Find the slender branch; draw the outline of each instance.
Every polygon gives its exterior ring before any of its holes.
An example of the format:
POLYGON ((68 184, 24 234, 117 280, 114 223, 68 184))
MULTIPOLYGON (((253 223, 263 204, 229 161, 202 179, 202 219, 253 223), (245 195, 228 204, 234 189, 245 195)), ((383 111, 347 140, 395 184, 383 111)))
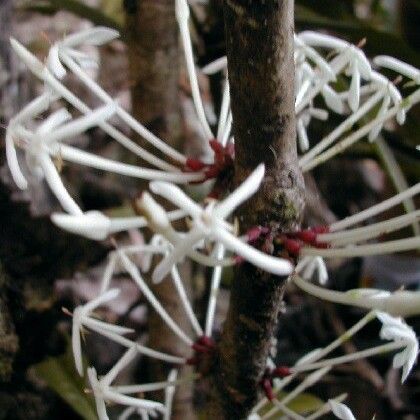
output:
MULTIPOLYGON (((126 30, 130 72, 133 115, 153 133, 166 140, 171 147, 181 150, 183 141, 178 88, 179 74, 178 69, 179 57, 182 53, 178 42, 179 34, 175 14, 175 0, 133 0, 124 2, 126 14, 126 30)), ((155 311, 151 310, 149 317, 149 345, 163 352, 168 351, 173 354, 183 357, 190 355, 191 349, 169 330, 155 311)), ((151 286, 153 293, 177 325, 188 334, 192 333, 190 323, 180 302, 177 290, 169 276, 160 284, 151 286)), ((192 402, 192 383, 184 383, 176 389, 172 419, 191 420, 195 418, 192 402)), ((160 363, 150 363, 151 376, 159 380, 166 380, 168 366, 164 366, 160 363)), ((179 267, 181 278, 188 294, 191 290, 189 266, 184 265, 179 267)), ((188 376, 191 372, 190 367, 180 367, 179 376, 188 376)), ((138 143, 147 149, 148 145, 143 139, 137 138, 138 143)), ((141 186, 147 189, 147 183, 141 186)))
MULTIPOLYGON (((266 167, 266 176, 259 191, 237 214, 243 231, 254 225, 268 225, 274 232, 297 228, 304 206, 303 192, 304 186, 297 159, 295 125, 293 40, 294 22, 294 2, 290 0, 281 1, 251 2, 243 0, 226 0, 224 6, 228 64, 232 100, 233 128, 235 139, 235 182, 240 183, 259 163, 264 162, 266 167)), ((282 300, 285 279, 269 275, 245 263, 236 271, 231 290, 231 300, 218 353, 215 386, 214 418, 244 418, 255 403, 258 395, 258 385, 264 371, 282 300)))

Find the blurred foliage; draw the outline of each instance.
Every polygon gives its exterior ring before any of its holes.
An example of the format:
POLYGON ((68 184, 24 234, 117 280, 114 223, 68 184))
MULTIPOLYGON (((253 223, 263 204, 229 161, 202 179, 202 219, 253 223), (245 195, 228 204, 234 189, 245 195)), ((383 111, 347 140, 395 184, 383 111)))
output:
POLYGON ((98 8, 88 6, 83 1, 79 0, 26 0, 20 3, 19 7, 25 10, 47 14, 53 14, 59 11, 66 11, 74 14, 82 18, 87 19, 96 25, 108 26, 122 31, 123 27, 120 23, 121 15, 115 14, 110 15, 106 14, 115 12, 115 7, 110 7, 111 3, 118 3, 118 0, 111 0, 107 1, 108 5, 102 10, 98 8))
POLYGON ((300 1, 296 6, 296 25, 301 29, 329 30, 334 33, 342 36, 355 43, 357 43, 366 37, 367 43, 365 49, 371 55, 387 54, 404 60, 420 68, 420 54, 407 43, 399 33, 397 25, 391 25, 391 19, 388 12, 382 8, 370 10, 367 14, 370 18, 363 19, 356 16, 353 10, 350 10, 342 4, 351 5, 351 1, 329 0, 324 0, 320 2, 310 0, 306 1, 300 1))
POLYGON ((87 420, 97 420, 96 410, 93 397, 85 392, 85 380, 79 376, 75 370, 71 347, 69 344, 66 353, 61 356, 53 358, 49 358, 42 362, 34 366, 35 374, 44 381, 48 387, 58 394, 75 412, 79 414, 82 419, 87 420))

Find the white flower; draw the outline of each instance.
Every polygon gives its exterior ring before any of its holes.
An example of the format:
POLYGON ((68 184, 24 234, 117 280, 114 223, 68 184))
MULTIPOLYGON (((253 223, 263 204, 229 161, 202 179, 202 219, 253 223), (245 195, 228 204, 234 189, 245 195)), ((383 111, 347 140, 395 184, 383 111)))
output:
POLYGON ((50 92, 46 92, 32 101, 21 110, 9 123, 6 133, 6 153, 7 161, 13 180, 20 189, 25 189, 28 187, 28 183, 20 168, 16 148, 16 143, 19 137, 16 132, 16 128, 22 123, 39 115, 48 109, 50 102, 54 99, 52 94, 50 92))
POLYGON ((321 72, 323 77, 325 77, 330 80, 334 81, 336 80, 336 76, 334 71, 326 60, 313 48, 305 44, 303 40, 298 36, 300 35, 295 35, 294 39, 295 41, 295 51, 298 56, 302 56, 311 61, 319 68, 321 72))
MULTIPOLYGON (((115 112, 115 106, 108 105, 93 111, 88 115, 72 120, 67 110, 62 109, 53 113, 33 131, 27 129, 22 125, 35 117, 33 112, 27 112, 24 120, 21 115, 19 120, 12 121, 8 129, 8 146, 9 150, 7 155, 9 167, 18 186, 26 188, 27 182, 20 169, 13 143, 18 144, 21 149, 25 150, 26 162, 29 170, 39 179, 45 178, 51 190, 60 202, 64 209, 71 214, 80 215, 81 211, 66 189, 50 156, 59 156, 59 145, 61 140, 76 136, 106 120, 115 112)), ((42 97, 42 105, 46 105, 46 100, 42 97)), ((33 107, 32 102, 26 109, 33 107)))
MULTIPOLYGON (((138 229, 148 226, 148 221, 143 217, 110 218, 101 212, 95 210, 76 215, 61 213, 54 213, 51 217, 53 223, 62 229, 75 234, 94 240, 104 240, 111 234, 130 230, 131 229, 138 229)), ((176 210, 167 214, 169 220, 172 221, 185 217, 186 213, 182 210, 176 210)))
MULTIPOLYGON (((164 420, 170 420, 172 412, 173 400, 175 392, 175 387, 176 386, 172 385, 165 388, 165 409, 164 420)), ((176 369, 172 369, 169 374, 168 378, 168 382, 172 382, 176 381, 178 375, 178 371, 176 369)))
POLYGON ((307 45, 324 48, 327 48, 339 52, 340 60, 342 60, 347 68, 346 74, 351 77, 348 100, 349 105, 352 111, 356 112, 359 107, 360 101, 360 91, 362 78, 366 80, 370 80, 372 71, 368 60, 362 50, 353 45, 329 35, 321 34, 309 31, 305 31, 299 35, 300 39, 307 45))
MULTIPOLYGON (((402 101, 402 97, 401 94, 394 84, 386 78, 380 74, 376 72, 372 72, 372 84, 377 86, 377 91, 383 91, 383 98, 382 103, 378 112, 375 118, 381 118, 384 116, 391 106, 399 105, 402 101)), ((373 141, 377 138, 379 134, 382 129, 384 121, 369 132, 369 141, 373 141)), ((399 124, 404 124, 406 116, 406 111, 402 108, 398 113, 396 118, 399 124)))
POLYGON ((312 118, 324 121, 328 119, 328 113, 327 111, 310 106, 299 114, 297 118, 297 132, 299 144, 301 151, 305 151, 309 149, 310 145, 307 133, 307 128, 309 125, 312 118))
POLYGON ((192 219, 192 228, 185 236, 177 234, 170 225, 165 212, 148 194, 143 194, 142 205, 146 212, 152 229, 166 237, 174 246, 174 250, 158 264, 153 274, 154 281, 159 281, 165 277, 174 264, 182 260, 195 246, 203 241, 220 242, 229 250, 233 252, 266 271, 282 276, 290 275, 294 266, 288 261, 265 254, 250 246, 232 234, 232 226, 225 221, 239 205, 245 201, 257 191, 262 181, 264 174, 264 165, 259 165, 249 177, 240 186, 221 202, 212 201, 203 208, 188 197, 184 192, 174 185, 163 182, 151 182, 150 187, 153 192, 162 196, 188 213, 192 219))
POLYGON ((416 361, 419 350, 419 346, 417 338, 413 329, 406 324, 401 318, 395 318, 384 312, 378 312, 377 317, 383 324, 380 334, 381 339, 391 340, 397 343, 400 342, 406 343, 405 349, 394 356, 393 363, 393 368, 398 368, 402 367, 402 383, 406 380, 416 361))
POLYGON ((207 120, 200 92, 195 66, 190 33, 188 26, 189 16, 190 18, 190 12, 188 4, 186 0, 175 0, 175 11, 181 37, 185 57, 186 65, 191 87, 191 91, 198 118, 202 126, 204 134, 208 140, 214 139, 214 136, 207 120))
POLYGON ((77 50, 76 48, 84 44, 87 45, 99 46, 107 43, 119 37, 119 33, 116 30, 104 27, 96 27, 73 34, 66 37, 52 46, 48 54, 47 65, 50 70, 58 79, 62 79, 67 73, 63 64, 61 63, 60 54, 66 54, 73 58, 83 68, 93 67, 98 64, 87 54, 77 50))
POLYGON ((356 420, 353 414, 349 408, 344 404, 330 399, 328 402, 330 406, 332 411, 336 417, 342 420, 356 420))
POLYGON ((302 277, 306 280, 310 280, 315 272, 317 272, 317 279, 319 284, 324 285, 328 282, 328 271, 323 258, 321 257, 304 257, 298 264, 296 268, 296 272, 300 274, 301 273, 302 277))
POLYGON ((72 330, 72 347, 75 364, 77 370, 80 375, 83 375, 83 367, 81 341, 81 332, 84 326, 102 330, 120 335, 133 332, 132 329, 114 325, 103 322, 91 317, 91 313, 98 307, 116 298, 120 292, 118 289, 112 289, 85 304, 76 308, 73 313, 72 330))
POLYGON ((99 380, 95 368, 91 367, 87 371, 90 385, 92 389, 94 396, 98 414, 100 420, 109 420, 106 410, 106 402, 112 402, 118 404, 134 407, 148 411, 158 411, 164 414, 165 410, 163 404, 154 401, 130 397, 114 391, 112 389, 103 379, 99 380))

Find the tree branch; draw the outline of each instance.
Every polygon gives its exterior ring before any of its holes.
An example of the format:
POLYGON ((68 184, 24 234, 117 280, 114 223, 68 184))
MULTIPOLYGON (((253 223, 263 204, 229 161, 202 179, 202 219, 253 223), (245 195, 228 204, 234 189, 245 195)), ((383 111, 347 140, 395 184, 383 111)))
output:
MULTIPOLYGON (((294 60, 293 56, 294 16, 294 2, 290 0, 249 1, 245 0, 225 0, 224 6, 229 78, 232 98, 233 128, 235 139, 235 181, 238 185, 259 163, 264 162, 266 166, 266 175, 260 190, 237 214, 243 232, 251 226, 262 225, 270 226, 274 232, 298 228, 304 205, 304 182, 297 163, 294 97, 294 60)), ((243 419, 257 399, 260 380, 264 371, 281 304, 285 279, 269 275, 245 263, 236 270, 231 290, 231 300, 219 348, 216 376, 214 418, 243 419)))
MULTIPOLYGON (((133 115, 154 133, 163 139, 174 148, 180 150, 183 144, 178 85, 179 78, 178 65, 180 53, 178 41, 178 28, 175 17, 175 2, 171 0, 133 0, 124 2, 127 19, 126 29, 130 71, 133 115)), ((149 345, 154 349, 185 357, 191 350, 171 332, 156 312, 151 309, 149 316, 149 345)), ((185 331, 190 331, 190 326, 180 304, 176 290, 170 277, 158 285, 152 285, 153 292, 177 324, 185 331)), ((185 384, 177 388, 174 401, 173 419, 191 420, 195 418, 192 403, 192 384, 185 384)), ((165 380, 168 372, 167 367, 159 363, 151 363, 153 380, 165 380)), ((181 275, 186 289, 190 290, 191 273, 188 266, 183 265, 181 275)), ((191 367, 182 367, 180 376, 189 374, 191 367)), ((151 146, 142 139, 137 140, 147 150, 151 146)), ((148 188, 146 182, 138 188, 148 188)))

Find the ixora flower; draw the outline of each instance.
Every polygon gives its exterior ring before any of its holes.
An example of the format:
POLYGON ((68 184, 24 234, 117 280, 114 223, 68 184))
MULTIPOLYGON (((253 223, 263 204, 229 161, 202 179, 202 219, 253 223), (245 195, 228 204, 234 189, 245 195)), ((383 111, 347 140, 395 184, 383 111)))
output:
POLYGON ((181 235, 173 230, 167 218, 166 213, 148 194, 144 193, 139 203, 144 211, 152 229, 164 236, 173 244, 174 250, 158 264, 153 274, 154 281, 159 281, 163 279, 173 265, 183 259, 197 244, 201 244, 203 240, 213 242, 219 242, 227 249, 262 269, 281 276, 290 276, 294 266, 287 260, 270 256, 250 246, 232 233, 233 228, 225 221, 233 212, 236 208, 256 192, 262 181, 265 172, 264 165, 259 165, 247 179, 223 201, 217 202, 212 200, 209 204, 203 207, 194 202, 180 189, 172 184, 161 182, 152 182, 149 187, 154 193, 160 195, 185 211, 192 219, 190 231, 185 235, 181 235))

